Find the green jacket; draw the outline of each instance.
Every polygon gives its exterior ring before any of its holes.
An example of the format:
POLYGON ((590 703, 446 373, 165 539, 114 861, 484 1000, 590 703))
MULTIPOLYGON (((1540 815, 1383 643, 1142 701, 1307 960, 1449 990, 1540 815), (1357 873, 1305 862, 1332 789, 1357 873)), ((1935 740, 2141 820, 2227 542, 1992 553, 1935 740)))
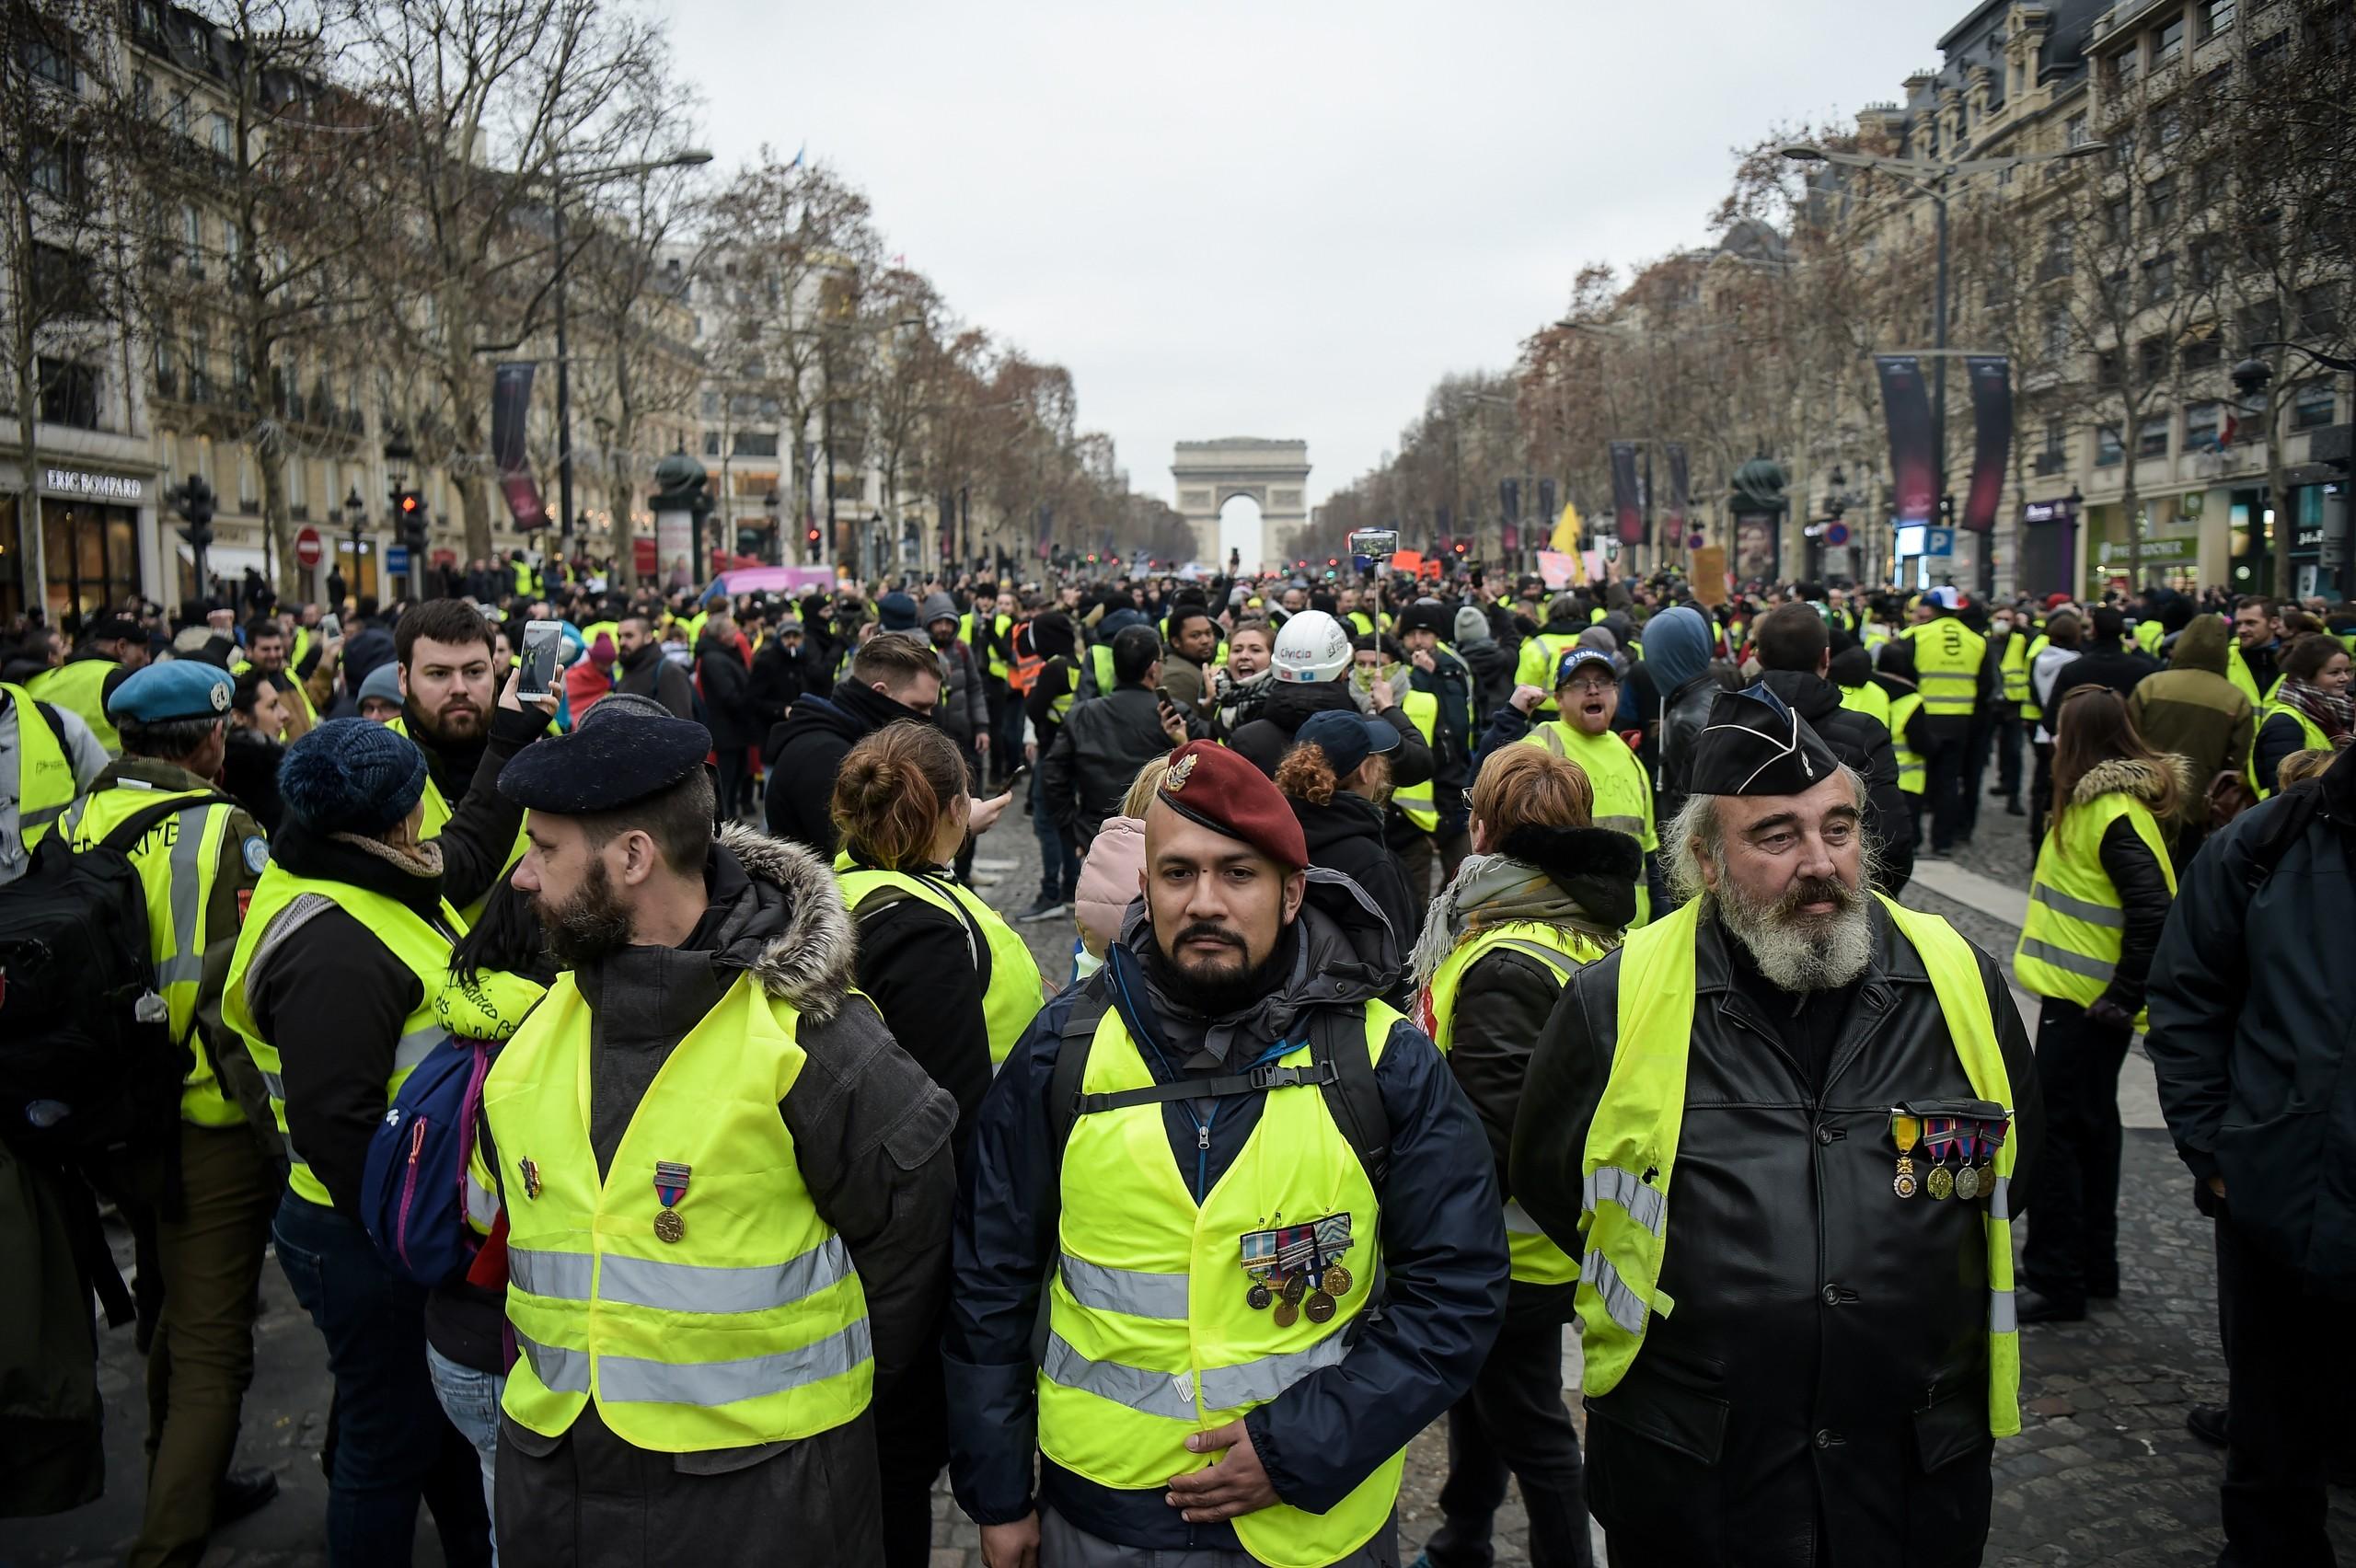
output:
POLYGON ((2210 814, 2205 790, 2216 772, 2241 775, 2246 767, 2258 720, 2251 702, 2234 682, 2211 671, 2172 667, 2145 676, 2128 697, 2128 710, 2139 732, 2156 750, 2184 756, 2189 761, 2192 788, 2184 792, 2171 826, 2205 828, 2210 814))

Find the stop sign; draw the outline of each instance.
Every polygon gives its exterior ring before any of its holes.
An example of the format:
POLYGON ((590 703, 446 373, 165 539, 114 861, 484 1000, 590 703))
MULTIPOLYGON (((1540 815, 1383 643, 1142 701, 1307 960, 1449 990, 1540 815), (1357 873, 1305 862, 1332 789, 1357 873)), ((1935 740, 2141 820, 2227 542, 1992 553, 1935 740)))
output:
POLYGON ((294 549, 298 564, 306 569, 316 568, 323 558, 323 548, 320 536, 314 527, 306 526, 297 533, 294 549))

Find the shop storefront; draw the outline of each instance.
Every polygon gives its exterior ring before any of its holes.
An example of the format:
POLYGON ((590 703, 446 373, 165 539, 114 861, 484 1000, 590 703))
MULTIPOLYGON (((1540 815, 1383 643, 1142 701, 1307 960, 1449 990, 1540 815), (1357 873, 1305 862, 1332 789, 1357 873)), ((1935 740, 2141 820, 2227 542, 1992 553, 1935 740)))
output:
POLYGON ((2200 538, 2204 497, 2200 491, 2154 498, 2139 504, 2135 527, 2142 536, 2140 582, 2131 563, 2130 529, 2122 506, 2114 503, 2086 508, 2086 588, 2096 593, 2109 589, 2131 593, 2154 584, 2197 594, 2202 582, 2200 538))
POLYGON ((53 627, 74 628, 100 610, 148 593, 153 545, 153 478, 48 466, 37 471, 34 495, 0 494, 0 623, 40 605, 53 627))
POLYGON ((2078 519, 2076 505, 2069 500, 2027 502, 2023 508, 2019 559, 2015 571, 2015 593, 2041 600, 2057 592, 2076 595, 2078 519))

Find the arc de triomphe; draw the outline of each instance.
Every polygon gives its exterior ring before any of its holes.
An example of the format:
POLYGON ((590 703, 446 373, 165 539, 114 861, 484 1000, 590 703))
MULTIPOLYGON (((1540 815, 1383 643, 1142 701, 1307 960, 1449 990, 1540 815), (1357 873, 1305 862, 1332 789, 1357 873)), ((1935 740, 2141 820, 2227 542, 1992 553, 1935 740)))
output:
POLYGON ((1207 565, 1224 566, 1219 533, 1219 510, 1236 496, 1250 496, 1261 509, 1262 527, 1258 560, 1244 559, 1246 570, 1277 560, 1279 530, 1308 522, 1305 482, 1310 472, 1306 441, 1234 437, 1209 441, 1176 443, 1172 470, 1176 490, 1176 508, 1194 529, 1198 560, 1207 565))

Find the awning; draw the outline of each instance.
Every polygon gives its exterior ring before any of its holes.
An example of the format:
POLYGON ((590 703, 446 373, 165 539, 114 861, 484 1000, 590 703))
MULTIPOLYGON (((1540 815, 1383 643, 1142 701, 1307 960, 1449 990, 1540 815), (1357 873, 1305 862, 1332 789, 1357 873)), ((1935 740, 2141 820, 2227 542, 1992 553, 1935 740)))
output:
MULTIPOLYGON (((248 567, 268 576, 265 552, 259 548, 214 544, 206 549, 206 562, 209 571, 215 577, 229 579, 240 577, 248 567)), ((193 554, 191 547, 182 539, 175 545, 180 560, 193 568, 193 554)))

